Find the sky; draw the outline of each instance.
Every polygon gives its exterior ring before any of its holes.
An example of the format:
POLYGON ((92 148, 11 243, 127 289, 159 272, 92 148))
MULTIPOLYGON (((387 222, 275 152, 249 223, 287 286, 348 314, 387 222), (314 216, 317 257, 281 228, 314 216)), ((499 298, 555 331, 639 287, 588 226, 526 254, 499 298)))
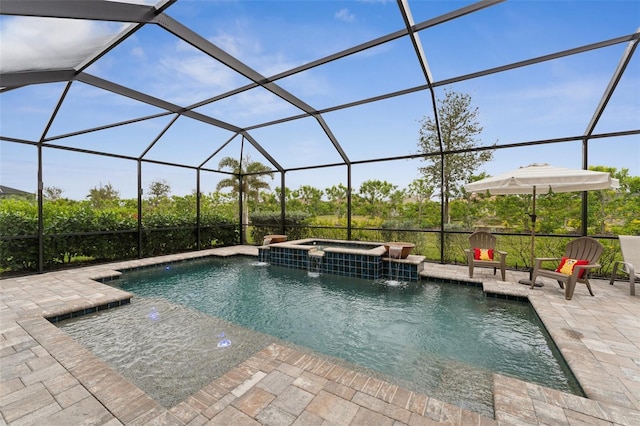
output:
MULTIPOLYGON (((7 140, 39 141, 45 135, 45 145, 55 145, 148 159, 216 170, 222 157, 238 158, 241 150, 255 161, 270 164, 251 144, 233 133, 186 117, 162 116, 104 130, 61 138, 85 130, 164 112, 160 109, 77 81, 72 84, 49 129, 47 124, 66 87, 64 82, 31 85, 0 93, 0 184, 34 193, 37 187, 37 148, 7 140)), ((179 0, 164 13, 267 78, 405 28, 396 1, 233 1, 179 0)), ((464 75, 632 34, 640 28, 640 4, 637 0, 529 1, 510 0, 418 32, 433 81, 437 84, 464 75)), ((446 89, 469 94, 483 130, 477 139, 479 147, 584 135, 628 43, 615 45, 486 76, 438 86, 433 90, 440 100, 446 89)), ((89 74, 185 107, 246 85, 249 80, 156 25, 146 25, 84 71, 89 74)), ((276 84, 318 111, 427 83, 408 36, 278 80, 276 84)), ((262 88, 255 88, 194 109, 198 112, 245 129, 285 169, 341 163, 342 159, 316 118, 306 117, 256 129, 251 126, 301 114, 301 110, 262 88)), ((418 154, 418 134, 422 119, 433 116, 430 91, 423 90, 377 102, 325 112, 321 116, 351 162, 418 154)), ((124 29, 125 23, 0 16, 0 73, 74 67, 124 29)), ((137 161, 47 148, 43 149, 44 187, 61 187, 64 197, 83 200, 93 187, 110 184, 125 198, 136 197, 137 161)), ((640 54, 636 51, 593 133, 640 130, 640 54)), ((582 142, 574 142, 495 150, 493 160, 476 171, 494 175, 536 162, 575 168, 582 168, 582 142)), ((589 143, 589 164, 629 169, 631 175, 640 176, 640 134, 622 137, 593 139, 589 143)), ((423 162, 417 159, 353 165, 351 179, 355 191, 365 179, 387 180, 402 189, 419 176, 423 162)), ((142 177, 145 190, 153 181, 167 180, 175 196, 189 194, 197 187, 194 169, 142 162, 142 177)), ((347 169, 344 165, 301 171, 286 171, 286 186, 293 189, 307 184, 321 189, 347 182, 347 169)), ((473 3, 468 1, 408 1, 414 23, 430 20, 473 3)), ((201 191, 213 192, 224 173, 202 172, 201 191)), ((280 186, 280 176, 276 173, 272 188, 280 186)))

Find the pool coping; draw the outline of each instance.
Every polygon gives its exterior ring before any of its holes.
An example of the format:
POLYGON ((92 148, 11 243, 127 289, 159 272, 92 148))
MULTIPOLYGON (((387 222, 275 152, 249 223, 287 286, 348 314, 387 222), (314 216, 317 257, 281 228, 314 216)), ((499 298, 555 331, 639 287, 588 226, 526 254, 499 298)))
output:
MULTIPOLYGON (((391 419, 399 424, 426 424, 427 420, 457 424, 512 424, 567 423, 571 420, 612 424, 640 424, 640 305, 636 297, 625 294, 625 286, 596 285, 596 299, 577 291, 573 301, 565 301, 558 289, 550 285, 532 290, 516 283, 520 277, 517 271, 509 271, 509 282, 498 281, 490 272, 477 274, 475 279, 469 279, 463 266, 426 263, 421 276, 482 285, 488 296, 529 300, 589 398, 583 398, 494 374, 495 419, 490 419, 424 396, 424 402, 439 405, 440 411, 415 408, 410 398, 418 399, 417 393, 395 405, 386 392, 372 395, 352 386, 355 375, 345 384, 350 375, 330 380, 287 359, 298 355, 291 353, 285 357, 278 355, 293 349, 267 348, 248 360, 253 370, 243 363, 228 373, 232 377, 253 372, 223 396, 218 393, 212 395, 203 390, 170 410, 165 409, 43 318, 68 314, 73 311, 93 309, 130 298, 130 294, 98 282, 94 278, 105 280, 117 277, 121 270, 211 256, 258 255, 256 246, 237 246, 188 253, 100 265, 0 281, 2 332, 2 391, 0 395, 0 413, 7 424, 41 418, 60 420, 88 410, 107 424, 139 423, 150 421, 172 424, 195 424, 199 421, 245 417, 260 424, 255 418, 251 418, 246 395, 236 396, 231 392, 244 383, 248 393, 264 396, 258 383, 276 370, 298 382, 295 388, 304 390, 309 377, 324 384, 313 397, 315 411, 302 411, 293 424, 303 424, 316 416, 325 420, 330 406, 355 408, 359 421, 368 416, 391 419), (599 339, 597 333, 608 327, 618 330, 606 339, 599 339), (388 417, 395 410, 409 410, 400 418, 388 417), (212 404, 199 411, 205 404, 203 398, 212 404), (257 360, 265 361, 258 369, 257 360)), ((275 414, 284 395, 274 395, 274 400, 264 408, 275 414)), ((396 387, 393 394, 404 392, 396 387)))

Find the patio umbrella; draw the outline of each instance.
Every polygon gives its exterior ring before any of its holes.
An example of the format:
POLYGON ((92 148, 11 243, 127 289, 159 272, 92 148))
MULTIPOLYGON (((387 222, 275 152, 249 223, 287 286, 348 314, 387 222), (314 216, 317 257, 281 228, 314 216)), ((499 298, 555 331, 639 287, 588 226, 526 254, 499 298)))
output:
MULTIPOLYGON (((548 164, 541 164, 537 163, 492 177, 486 178, 466 185, 465 189, 472 193, 483 193, 488 192, 493 195, 510 194, 532 194, 531 233, 531 268, 533 268, 535 252, 536 193, 547 193, 551 190, 555 193, 608 189, 620 187, 618 180, 610 177, 609 173, 577 169, 554 167, 548 164)), ((524 284, 532 284, 530 280, 519 280, 524 284)))

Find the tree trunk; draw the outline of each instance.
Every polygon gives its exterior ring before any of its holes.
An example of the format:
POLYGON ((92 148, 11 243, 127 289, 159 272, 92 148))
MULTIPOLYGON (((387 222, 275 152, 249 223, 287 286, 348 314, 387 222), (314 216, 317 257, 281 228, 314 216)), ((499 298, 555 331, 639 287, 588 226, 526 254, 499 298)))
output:
POLYGON ((449 199, 448 192, 445 192, 444 201, 444 216, 443 221, 444 219, 444 224, 450 224, 449 204, 449 199))
POLYGON ((240 244, 246 244, 247 242, 248 222, 249 224, 248 215, 249 217, 248 197, 245 192, 245 194, 243 194, 243 201, 242 218, 243 240, 240 244))

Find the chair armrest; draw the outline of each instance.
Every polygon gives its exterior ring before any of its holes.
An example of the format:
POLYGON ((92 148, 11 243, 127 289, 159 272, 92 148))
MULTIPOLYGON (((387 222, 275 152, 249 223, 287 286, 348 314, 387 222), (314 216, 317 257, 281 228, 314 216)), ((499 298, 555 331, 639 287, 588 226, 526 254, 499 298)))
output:
POLYGON ((542 262, 553 261, 559 261, 562 259, 560 258, 535 258, 534 261, 534 268, 539 268, 542 262))
POLYGON ((596 263, 596 264, 579 265, 575 265, 574 269, 578 268, 585 269, 592 269, 601 267, 601 265, 596 263))
POLYGON ((535 258, 534 261, 533 267, 534 271, 534 275, 537 270, 541 268, 541 266, 542 262, 553 261, 559 261, 562 259, 560 258, 535 258))
MULTIPOLYGON (((595 263, 597 264, 579 265, 575 265, 573 269, 572 275, 576 278, 577 278, 580 273, 581 270, 587 270, 586 272, 590 271, 592 269, 600 268, 601 266, 602 265, 595 263)), ((585 273, 585 277, 582 278, 586 278, 586 274, 585 273)))
POLYGON ((617 272, 617 268, 621 265, 623 266, 622 271, 623 272, 630 275, 633 275, 635 271, 634 272, 634 267, 630 262, 622 261, 624 260, 614 261, 612 272, 612 275, 616 273, 617 272))
POLYGON ((560 260, 562 259, 557 257, 553 257, 551 258, 535 258, 535 261, 549 261, 560 260))

